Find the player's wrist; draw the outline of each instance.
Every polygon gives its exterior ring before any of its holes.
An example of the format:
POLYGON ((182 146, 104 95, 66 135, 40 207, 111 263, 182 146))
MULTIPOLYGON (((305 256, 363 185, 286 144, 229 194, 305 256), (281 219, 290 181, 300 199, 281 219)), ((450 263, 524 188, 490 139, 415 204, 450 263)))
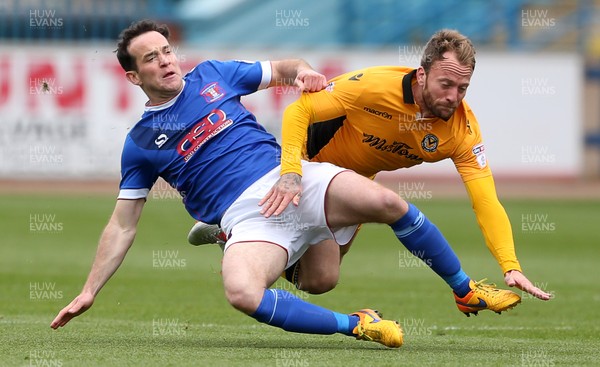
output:
POLYGON ((283 178, 284 176, 287 177, 292 177, 294 176, 302 178, 302 172, 285 170, 282 170, 280 173, 280 177, 283 178))
POLYGON ((514 272, 522 273, 522 271, 518 269, 509 269, 504 272, 504 276, 506 276, 510 275, 514 272))
POLYGON ((281 177, 281 180, 291 181, 293 182, 300 183, 302 178, 302 175, 299 174, 294 172, 288 172, 290 173, 281 174, 280 179, 281 177))

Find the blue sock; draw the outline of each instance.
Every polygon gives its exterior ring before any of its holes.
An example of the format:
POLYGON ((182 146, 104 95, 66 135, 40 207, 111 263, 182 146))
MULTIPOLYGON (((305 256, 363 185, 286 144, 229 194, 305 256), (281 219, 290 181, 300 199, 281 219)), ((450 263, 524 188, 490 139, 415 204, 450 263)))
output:
POLYGON ((287 291, 279 289, 266 289, 260 304, 256 311, 251 316, 260 322, 281 328, 287 331, 302 333, 319 334, 328 334, 341 333, 347 335, 353 336, 352 332, 358 321, 358 316, 352 316, 334 312, 319 306, 311 304, 300 299, 287 291))
POLYGON ((409 204, 409 209, 407 213, 397 221, 390 225, 398 238, 413 255, 419 258, 424 262, 450 286, 459 297, 464 297, 470 290, 469 284, 470 278, 466 275, 462 269, 458 258, 442 234, 432 222, 417 208, 413 204, 409 204))

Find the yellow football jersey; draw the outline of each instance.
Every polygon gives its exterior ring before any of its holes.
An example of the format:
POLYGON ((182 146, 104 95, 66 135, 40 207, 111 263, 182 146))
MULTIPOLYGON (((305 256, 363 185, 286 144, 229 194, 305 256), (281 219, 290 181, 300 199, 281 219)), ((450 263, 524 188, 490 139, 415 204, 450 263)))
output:
MULTIPOLYGON (((435 162, 448 158, 452 159, 464 182, 491 175, 487 162, 479 128, 476 118, 464 99, 448 122, 438 118, 421 118, 419 106, 414 102, 411 85, 416 70, 397 66, 382 66, 369 68, 342 75, 332 80, 326 90, 316 93, 304 94, 300 101, 310 112, 309 127, 305 124, 290 126, 284 118, 283 141, 283 151, 293 151, 288 135, 298 135, 309 129, 306 144, 306 153, 311 160, 332 163, 342 167, 349 168, 364 176, 372 176, 379 172, 409 167, 426 162, 435 162)), ((282 173, 294 172, 301 173, 293 160, 282 160, 282 173)), ((296 150, 306 142, 295 141, 296 150)))
POLYGON ((516 257, 509 218, 497 198, 493 177, 487 161, 478 122, 464 99, 448 121, 437 118, 421 118, 419 106, 413 101, 412 84, 416 69, 394 66, 383 66, 363 69, 342 75, 331 80, 326 89, 316 93, 305 93, 295 102, 286 108, 283 116, 281 174, 292 173, 301 174, 301 158, 308 158, 313 161, 328 162, 353 170, 362 175, 372 178, 378 172, 410 167, 425 162, 436 162, 447 158, 451 158, 464 182, 487 245, 504 272, 522 269, 516 257))

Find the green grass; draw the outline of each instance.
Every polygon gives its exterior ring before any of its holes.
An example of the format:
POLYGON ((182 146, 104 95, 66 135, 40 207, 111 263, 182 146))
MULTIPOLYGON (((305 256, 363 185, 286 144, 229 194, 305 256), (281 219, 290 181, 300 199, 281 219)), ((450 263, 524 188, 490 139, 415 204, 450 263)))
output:
MULTIPOLYGON (((231 308, 224 299, 220 276, 220 252, 217 246, 194 248, 186 243, 185 236, 193 222, 176 199, 157 199, 147 202, 135 243, 122 266, 99 295, 93 308, 57 332, 48 328, 53 317, 80 291, 94 255, 97 239, 112 210, 113 197, 1 196, 0 221, 3 227, 0 260, 0 364, 10 366, 36 365, 53 366, 186 366, 197 365, 232 366, 465 366, 577 366, 598 364, 600 291, 597 272, 600 216, 600 202, 544 201, 504 201, 513 225, 519 258, 529 279, 557 296, 547 303, 524 296, 521 306, 500 316, 487 311, 468 319, 457 311, 447 286, 426 268, 411 258, 385 225, 366 225, 344 262, 339 287, 323 296, 298 294, 309 301, 345 313, 365 307, 377 308, 388 318, 398 319, 405 328, 405 346, 396 350, 342 336, 320 336, 288 333, 259 323, 231 308), (522 225, 528 213, 543 219, 547 230, 524 231, 522 225), (162 250, 174 260, 171 267, 161 267, 153 260, 162 250), (55 227, 33 231, 37 217, 55 227)), ((469 275, 504 284, 500 269, 484 244, 468 202, 435 200, 416 203, 449 238, 469 275)), ((278 285, 289 289, 289 285, 281 280, 278 285)))

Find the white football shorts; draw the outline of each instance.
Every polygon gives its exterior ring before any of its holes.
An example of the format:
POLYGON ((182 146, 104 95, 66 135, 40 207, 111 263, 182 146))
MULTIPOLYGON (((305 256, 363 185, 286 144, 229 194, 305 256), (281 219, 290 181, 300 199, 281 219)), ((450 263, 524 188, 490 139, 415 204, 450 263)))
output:
POLYGON ((270 242, 287 250, 288 260, 286 268, 295 263, 311 245, 316 244, 325 239, 333 239, 340 245, 345 245, 350 241, 357 229, 357 225, 332 229, 327 224, 325 212, 325 197, 326 191, 332 179, 338 174, 347 170, 331 164, 302 161, 303 172, 302 183, 303 190, 299 205, 295 206, 291 202, 281 215, 266 218, 260 213, 261 207, 257 204, 267 193, 280 177, 280 166, 276 167, 247 188, 225 212, 221 221, 221 227, 228 236, 224 251, 233 244, 241 242, 270 242))

